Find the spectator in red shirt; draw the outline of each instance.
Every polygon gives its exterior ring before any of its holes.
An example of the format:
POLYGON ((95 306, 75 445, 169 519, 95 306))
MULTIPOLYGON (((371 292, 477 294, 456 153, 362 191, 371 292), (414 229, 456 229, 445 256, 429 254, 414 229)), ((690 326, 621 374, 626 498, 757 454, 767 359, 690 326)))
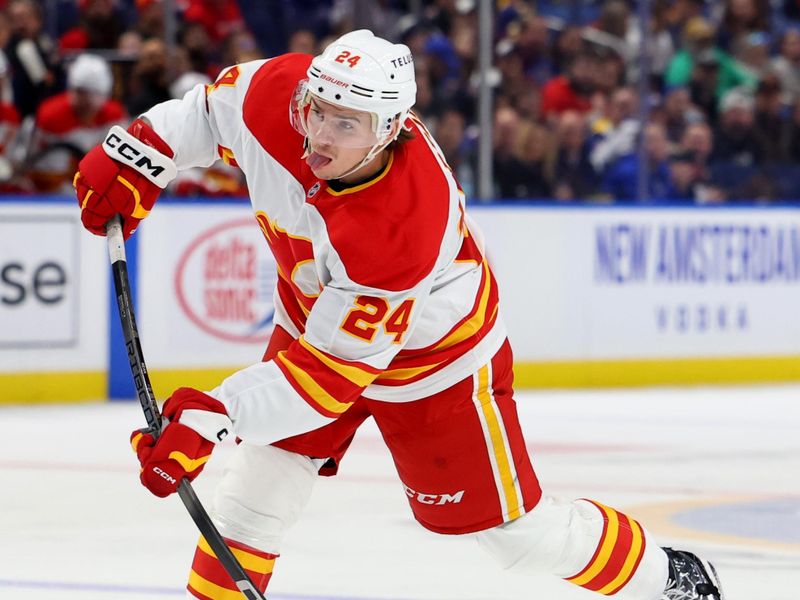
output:
POLYGON ((548 120, 560 116, 564 111, 572 110, 583 114, 589 111, 591 107, 590 97, 594 87, 594 75, 597 64, 596 60, 590 53, 582 52, 575 57, 568 68, 566 74, 551 79, 544 86, 542 92, 542 113, 548 120))
POLYGON ((96 55, 82 54, 68 67, 67 82, 68 90, 43 101, 36 114, 36 128, 31 146, 34 153, 28 160, 29 175, 40 192, 71 192, 71 177, 80 158, 93 147, 102 141, 109 127, 127 120, 126 111, 120 103, 110 98, 114 79, 107 61, 96 55))

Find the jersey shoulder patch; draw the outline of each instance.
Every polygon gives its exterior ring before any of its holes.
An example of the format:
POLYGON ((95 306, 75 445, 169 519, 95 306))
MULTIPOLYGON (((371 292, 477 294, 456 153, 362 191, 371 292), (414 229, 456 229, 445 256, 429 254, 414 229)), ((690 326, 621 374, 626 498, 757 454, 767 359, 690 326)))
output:
POLYGON ((334 193, 329 187, 314 204, 325 222, 331 243, 342 261, 349 278, 358 284, 389 291, 399 291, 410 289, 431 273, 438 259, 449 217, 452 190, 445 171, 422 136, 418 132, 415 137, 396 148, 385 173, 366 185, 334 193))

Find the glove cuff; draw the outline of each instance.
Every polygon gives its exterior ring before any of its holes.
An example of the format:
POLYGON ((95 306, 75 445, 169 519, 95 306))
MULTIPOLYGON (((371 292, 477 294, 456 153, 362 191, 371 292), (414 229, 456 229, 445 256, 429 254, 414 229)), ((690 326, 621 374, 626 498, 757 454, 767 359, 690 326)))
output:
MULTIPOLYGON (((109 131, 102 145, 103 150, 111 159, 126 165, 135 170, 161 189, 165 188, 177 175, 177 167, 172 159, 152 146, 139 139, 116 124, 109 131)), ((169 148, 153 131, 155 137, 164 147, 169 148)))
POLYGON ((225 439, 233 429, 233 425, 231 420, 227 415, 200 409, 186 409, 181 412, 178 422, 190 428, 207 440, 213 443, 218 443, 225 439))

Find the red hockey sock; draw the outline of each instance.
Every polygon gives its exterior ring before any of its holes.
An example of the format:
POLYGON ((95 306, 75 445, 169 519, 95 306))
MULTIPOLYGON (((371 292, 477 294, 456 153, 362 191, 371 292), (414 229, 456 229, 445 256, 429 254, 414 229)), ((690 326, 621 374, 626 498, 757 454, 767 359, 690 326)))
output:
MULTIPOLYGON (((241 600, 242 595, 202 535, 198 542, 191 570, 187 589, 191 595, 202 600, 241 600)), ((264 593, 270 580, 277 555, 260 551, 248 546, 226 538, 225 541, 258 589, 264 593)))

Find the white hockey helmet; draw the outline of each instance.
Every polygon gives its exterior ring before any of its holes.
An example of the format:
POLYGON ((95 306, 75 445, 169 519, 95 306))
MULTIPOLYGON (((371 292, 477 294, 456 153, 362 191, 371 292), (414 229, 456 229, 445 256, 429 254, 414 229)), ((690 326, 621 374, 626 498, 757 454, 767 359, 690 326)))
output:
POLYGON ((413 60, 410 49, 405 45, 392 43, 374 35, 370 30, 362 29, 345 34, 333 42, 318 56, 314 58, 307 72, 308 78, 299 83, 292 102, 291 112, 292 122, 296 129, 308 137, 313 135, 313 125, 308 122, 308 108, 313 98, 338 106, 354 110, 368 112, 372 117, 372 134, 346 145, 373 148, 369 156, 373 156, 397 136, 416 98, 416 87, 413 60), (394 126, 398 120, 400 126, 394 126))
POLYGON ((113 84, 113 76, 108 62, 100 56, 91 54, 81 54, 67 69, 67 88, 72 89, 82 89, 106 98, 110 96, 113 84))

